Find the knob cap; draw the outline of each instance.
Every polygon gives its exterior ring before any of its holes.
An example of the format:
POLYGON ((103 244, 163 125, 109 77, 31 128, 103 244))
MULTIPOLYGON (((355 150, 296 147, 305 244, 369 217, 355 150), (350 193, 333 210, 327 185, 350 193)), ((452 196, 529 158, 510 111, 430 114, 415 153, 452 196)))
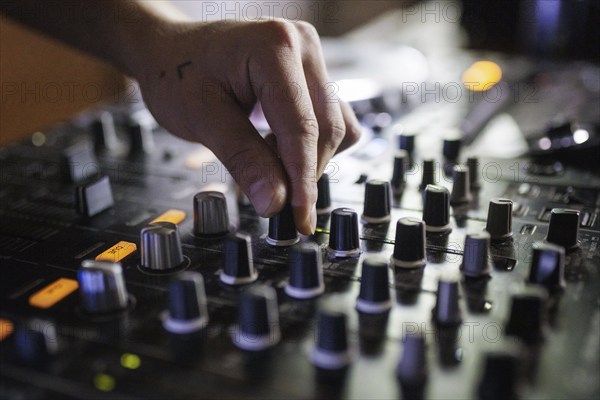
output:
POLYGON ((162 271, 172 269, 181 266, 184 261, 180 237, 177 225, 169 222, 156 222, 149 225, 141 230, 141 263, 142 267, 152 270, 162 271))
POLYGON ((420 190, 424 190, 428 185, 436 185, 438 180, 437 173, 437 166, 435 160, 424 160, 422 164, 422 180, 420 186, 420 190))
POLYGON ((398 220, 396 226, 396 231, 394 249, 392 258, 392 262, 395 266, 403 268, 418 268, 422 267, 426 264, 425 231, 425 223, 421 220, 411 217, 403 217, 398 220))
POLYGON ((360 252, 358 221, 357 213, 353 209, 347 208, 339 208, 332 211, 330 227, 329 250, 337 257, 350 257, 357 256, 360 252))
POLYGON ((55 324, 45 320, 39 319, 34 319, 18 324, 14 334, 14 348, 15 354, 19 360, 25 363, 38 366, 48 361, 53 356, 58 353, 58 339, 55 324))
POLYGON ((450 199, 450 204, 453 206, 460 206, 465 205, 472 201, 472 197, 470 187, 470 181, 468 168, 464 166, 460 165, 453 166, 453 184, 452 191, 450 199))
POLYGON ((154 150, 155 147, 154 142, 154 137, 151 129, 145 124, 135 120, 132 120, 128 122, 127 131, 130 141, 130 145, 129 152, 130 156, 133 156, 145 154, 151 154, 154 150))
POLYGON ((117 150, 119 147, 119 141, 116 134, 115 128, 114 119, 111 113, 107 111, 102 111, 99 115, 97 119, 92 122, 91 127, 92 134, 94 138, 95 147, 98 149, 105 148, 111 151, 117 150))
POLYGON ((458 136, 453 136, 444 139, 443 144, 443 156, 446 161, 456 162, 459 157, 462 144, 462 139, 458 136))
POLYGON ((373 257, 368 257, 363 262, 362 267, 360 291, 357 299, 356 306, 358 311, 368 314, 376 314, 388 311, 392 305, 389 286, 389 281, 388 264, 373 257))
POLYGON ((203 276, 197 272, 186 271, 179 274, 170 282, 168 290, 168 309, 166 317, 163 321, 163 325, 166 330, 172 333, 179 334, 188 334, 199 330, 205 327, 209 320, 203 276))
POLYGON ((407 152, 403 150, 398 150, 394 156, 393 173, 391 181, 391 186, 394 194, 398 195, 402 193, 405 187, 406 183, 406 171, 409 157, 407 152))
POLYGON ((327 304, 322 307, 318 315, 316 344, 311 357, 311 362, 316 366, 323 369, 332 370, 342 369, 351 363, 351 354, 348 345, 347 339, 346 314, 338 310, 327 304))
POLYGON ((96 176, 99 171, 99 163, 94 151, 94 147, 92 141, 83 140, 72 144, 63 150, 60 158, 59 171, 61 178, 65 183, 80 184, 96 176))
POLYGON ((567 251, 579 247, 578 238, 579 220, 580 212, 576 210, 558 208, 554 208, 551 212, 547 236, 546 240, 551 243, 564 247, 567 251))
POLYGON ((478 157, 469 157, 467 160, 466 165, 469 171, 470 184, 471 190, 477 190, 481 188, 480 179, 479 181, 480 173, 480 165, 478 157))
POLYGON ((294 221, 293 210, 290 203, 286 203, 286 204, 280 213, 274 216, 269 219, 269 231, 266 239, 267 243, 273 246, 291 246, 299 241, 299 236, 294 221))
POLYGON ((239 233, 231 234, 225 239, 224 248, 225 263, 219 279, 224 283, 230 285, 240 285, 253 282, 259 277, 254 267, 251 242, 251 237, 246 234, 238 232, 239 233))
POLYGON ((90 314, 100 314, 118 311, 126 309, 128 304, 128 295, 123 276, 121 264, 102 261, 88 260, 84 260, 81 267, 78 271, 79 290, 83 309, 90 314))
POLYGON ((483 374, 478 389, 479 400, 515 400, 519 398, 517 394, 517 387, 518 367, 519 361, 516 355, 508 353, 490 353, 485 356, 483 370, 483 374))
POLYGON ((415 135, 416 134, 412 133, 405 132, 399 135, 398 136, 398 147, 400 150, 404 150, 408 156, 412 156, 414 151, 415 143, 415 135))
POLYGON ((252 286, 245 290, 240 299, 239 308, 238 325, 233 337, 234 344, 239 348, 250 351, 259 351, 264 350, 275 345, 280 341, 279 318, 279 314, 276 294, 274 289, 270 287, 262 285, 252 286))
POLYGON ((489 276, 491 271, 489 255, 490 253, 490 234, 484 231, 480 231, 482 232, 470 233, 466 236, 465 240, 463 260, 461 267, 462 272, 465 276, 475 278, 485 277, 489 276))
POLYGON ((292 247, 289 253, 288 260, 290 267, 290 275, 289 282, 285 287, 286 294, 293 298, 304 299, 313 298, 323 293, 325 288, 323 280, 322 259, 320 247, 315 243, 309 242, 305 242, 292 247))
POLYGON ((424 195, 423 219, 426 225, 426 231, 434 233, 444 233, 452 231, 449 221, 449 209, 450 205, 449 200, 449 192, 445 187, 434 185, 428 185, 425 190, 424 195))
POLYGON ((522 292, 512 296, 510 316, 506 328, 506 334, 519 337, 526 343, 530 345, 543 341, 543 331, 545 323, 545 314, 547 295, 544 289, 530 286, 525 288, 522 292))
POLYGON ((403 350, 401 358, 396 369, 396 375, 401 385, 406 398, 421 398, 424 386, 427 380, 427 370, 425 337, 421 334, 409 334, 403 340, 403 350))
POLYGON ((565 267, 565 249, 560 246, 545 242, 537 242, 533 244, 533 253, 529 276, 529 282, 542 285, 550 291, 560 290, 566 286, 564 277, 565 267))
POLYGON ((321 177, 317 182, 318 195, 316 205, 317 214, 320 215, 327 214, 332 210, 330 191, 330 178, 327 173, 323 173, 321 177))
POLYGON ((82 185, 77 186, 75 190, 76 205, 76 209, 79 214, 86 217, 92 217, 114 206, 114 200, 110 180, 108 176, 103 176, 93 181, 82 185))
POLYGON ((444 327, 454 327, 459 326, 462 322, 461 312, 458 301, 459 297, 459 286, 457 281, 453 280, 440 280, 438 284, 436 302, 435 306, 433 310, 434 320, 437 325, 444 327))
POLYGON ((226 199, 223 193, 215 191, 206 191, 195 194, 193 202, 194 210, 194 235, 204 237, 211 237, 224 235, 229 232, 230 226, 226 199))
POLYGON ((391 204, 390 187, 390 182, 379 180, 372 180, 367 182, 365 187, 364 208, 362 219, 364 223, 384 223, 390 221, 391 204))
POLYGON ((489 201, 489 205, 486 228, 485 229, 490 235, 492 241, 503 241, 513 236, 512 227, 512 213, 513 203, 511 199, 496 198, 489 201))

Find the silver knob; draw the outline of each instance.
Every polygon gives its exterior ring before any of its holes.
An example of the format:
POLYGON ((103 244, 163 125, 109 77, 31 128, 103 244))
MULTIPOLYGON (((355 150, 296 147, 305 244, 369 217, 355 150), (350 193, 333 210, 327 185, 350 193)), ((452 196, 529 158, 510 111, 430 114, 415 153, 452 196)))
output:
POLYGON ((180 266, 184 261, 180 237, 177 225, 169 222, 158 222, 149 225, 141 230, 141 265, 145 268, 153 270, 168 270, 180 266))
POLYGON ((78 272, 78 279, 80 290, 82 306, 87 313, 98 314, 122 310, 126 308, 128 303, 128 295, 123 276, 121 264, 103 261, 85 260, 78 272))

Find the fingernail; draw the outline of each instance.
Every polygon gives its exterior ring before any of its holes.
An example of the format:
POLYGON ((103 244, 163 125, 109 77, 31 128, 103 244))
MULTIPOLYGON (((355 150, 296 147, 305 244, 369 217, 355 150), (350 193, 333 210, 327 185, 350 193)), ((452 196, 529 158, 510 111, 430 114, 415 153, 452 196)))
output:
POLYGON ((284 186, 275 182, 270 182, 266 179, 261 179, 251 185, 248 194, 255 209, 258 214, 264 217, 271 217, 280 207, 278 206, 283 206, 283 202, 286 196, 284 186))

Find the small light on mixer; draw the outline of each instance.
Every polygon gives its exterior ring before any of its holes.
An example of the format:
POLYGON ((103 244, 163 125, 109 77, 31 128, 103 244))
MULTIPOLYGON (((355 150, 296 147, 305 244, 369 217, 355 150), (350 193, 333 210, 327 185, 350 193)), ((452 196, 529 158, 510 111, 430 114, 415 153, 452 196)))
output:
POLYGON ((120 359, 120 363, 122 367, 133 370, 139 368, 141 364, 141 360, 140 357, 135 354, 129 353, 125 353, 121 355, 120 359))
POLYGON ((499 65, 491 61, 477 61, 470 66, 462 75, 463 84, 470 90, 475 91, 485 91, 490 89, 499 82, 502 80, 502 70, 499 65))
POLYGON ((587 130, 583 129, 577 129, 573 134, 573 139, 576 144, 581 144, 585 142, 589 139, 589 133, 587 130))

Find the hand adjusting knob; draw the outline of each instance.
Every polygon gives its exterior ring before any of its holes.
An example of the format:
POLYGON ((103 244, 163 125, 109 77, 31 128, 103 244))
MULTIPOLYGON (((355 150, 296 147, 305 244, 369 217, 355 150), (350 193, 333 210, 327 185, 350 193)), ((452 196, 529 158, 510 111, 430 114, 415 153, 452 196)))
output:
POLYGON ((269 231, 266 239, 267 243, 273 246, 283 247, 284 246, 291 246, 299 241, 298 233, 295 225, 293 211, 290 203, 286 203, 286 204, 280 213, 274 216, 269 219, 269 231))

